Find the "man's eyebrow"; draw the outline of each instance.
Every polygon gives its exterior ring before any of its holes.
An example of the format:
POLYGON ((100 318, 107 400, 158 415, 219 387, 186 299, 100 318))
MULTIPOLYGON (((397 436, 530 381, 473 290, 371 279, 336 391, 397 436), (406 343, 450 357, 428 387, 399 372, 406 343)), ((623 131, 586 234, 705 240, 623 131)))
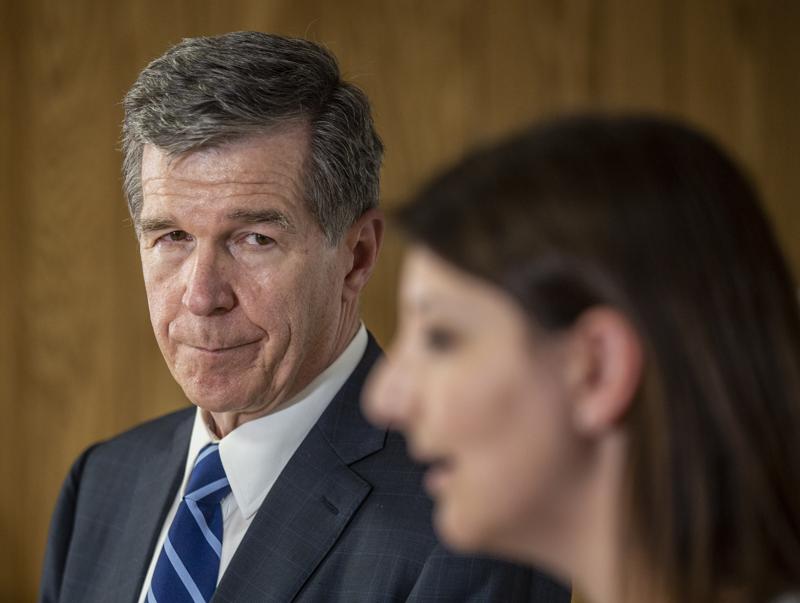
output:
MULTIPOLYGON (((290 233, 295 232, 295 228, 290 219, 282 212, 273 209, 263 210, 237 209, 226 215, 228 220, 253 224, 266 223, 273 224, 290 233)), ((165 230, 178 228, 176 220, 171 217, 152 217, 150 218, 140 218, 136 226, 136 230, 141 234, 165 230)))
POLYGON ((155 217, 153 218, 140 218, 136 226, 136 230, 141 234, 175 228, 176 227, 175 220, 170 217, 155 217))
POLYGON ((290 233, 295 233, 295 228, 288 216, 282 212, 272 209, 261 210, 237 209, 225 216, 230 220, 252 224, 266 223, 273 224, 290 233))

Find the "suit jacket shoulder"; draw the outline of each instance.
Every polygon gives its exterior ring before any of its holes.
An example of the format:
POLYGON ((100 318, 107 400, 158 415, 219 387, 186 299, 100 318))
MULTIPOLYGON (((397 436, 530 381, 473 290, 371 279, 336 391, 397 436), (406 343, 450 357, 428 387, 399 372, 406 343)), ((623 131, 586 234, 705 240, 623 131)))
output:
MULTIPOLYGON (((539 573, 507 563, 450 553, 436 540, 431 521, 432 504, 422 488, 423 468, 409 458, 402 436, 371 426, 360 412, 360 395, 366 376, 381 352, 371 336, 365 356, 286 466, 257 513, 220 582, 214 602, 253 602, 454 601, 535 601, 541 603, 569 603, 569 592, 539 573)), ((145 424, 87 450, 75 463, 67 478, 54 514, 42 582, 41 601, 135 602, 161 526, 178 487, 186 459, 194 409, 189 408, 145 424)))
POLYGON ((52 519, 40 586, 40 601, 133 601, 140 588, 161 525, 178 488, 187 452, 194 408, 188 408, 145 423, 107 441, 91 446, 74 463, 62 487, 52 519))

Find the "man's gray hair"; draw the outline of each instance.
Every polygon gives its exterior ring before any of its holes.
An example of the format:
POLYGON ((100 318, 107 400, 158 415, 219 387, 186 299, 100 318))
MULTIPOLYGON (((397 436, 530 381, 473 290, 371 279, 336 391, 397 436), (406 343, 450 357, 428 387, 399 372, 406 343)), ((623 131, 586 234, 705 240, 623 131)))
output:
POLYGON ((141 168, 144 144, 152 144, 173 157, 191 150, 213 146, 294 123, 310 125, 310 152, 303 170, 303 185, 308 207, 332 244, 365 212, 378 204, 383 145, 375 130, 367 97, 358 87, 342 80, 336 59, 328 50, 310 41, 255 32, 236 32, 218 36, 185 39, 148 65, 139 76, 124 99, 123 150, 124 188, 134 225, 138 223, 142 208, 141 168))

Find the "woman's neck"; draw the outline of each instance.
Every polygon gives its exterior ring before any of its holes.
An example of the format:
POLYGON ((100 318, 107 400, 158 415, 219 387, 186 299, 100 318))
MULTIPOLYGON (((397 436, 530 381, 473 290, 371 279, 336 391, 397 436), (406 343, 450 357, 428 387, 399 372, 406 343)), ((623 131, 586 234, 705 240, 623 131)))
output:
POLYGON ((567 560, 573 579, 573 587, 589 603, 631 603, 645 601, 649 603, 667 603, 665 595, 654 592, 655 584, 646 578, 649 572, 643 555, 639 555, 628 545, 634 543, 637 535, 625 533, 631 524, 626 507, 625 487, 627 441, 623 434, 616 433, 600 444, 595 459, 596 464, 588 481, 579 515, 574 522, 575 529, 571 541, 571 560, 567 560))

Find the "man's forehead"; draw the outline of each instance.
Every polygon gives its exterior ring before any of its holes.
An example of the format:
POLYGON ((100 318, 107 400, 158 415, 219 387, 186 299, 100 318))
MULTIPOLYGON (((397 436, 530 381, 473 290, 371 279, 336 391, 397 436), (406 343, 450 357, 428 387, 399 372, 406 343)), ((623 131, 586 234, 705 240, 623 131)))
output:
POLYGON ((143 206, 138 219, 137 229, 154 231, 192 220, 210 220, 217 223, 271 223, 290 233, 303 231, 319 224, 310 213, 304 193, 303 174, 310 136, 307 128, 295 127, 250 136, 212 147, 203 148, 172 156, 154 145, 146 145, 143 150, 142 171, 143 206))
POLYGON ((146 192, 149 184, 171 179, 190 180, 212 184, 234 181, 245 183, 257 183, 276 178, 299 178, 310 147, 310 128, 304 124, 295 123, 265 132, 259 132, 215 145, 205 146, 178 154, 172 154, 150 143, 144 145, 142 160, 142 188, 146 192))

